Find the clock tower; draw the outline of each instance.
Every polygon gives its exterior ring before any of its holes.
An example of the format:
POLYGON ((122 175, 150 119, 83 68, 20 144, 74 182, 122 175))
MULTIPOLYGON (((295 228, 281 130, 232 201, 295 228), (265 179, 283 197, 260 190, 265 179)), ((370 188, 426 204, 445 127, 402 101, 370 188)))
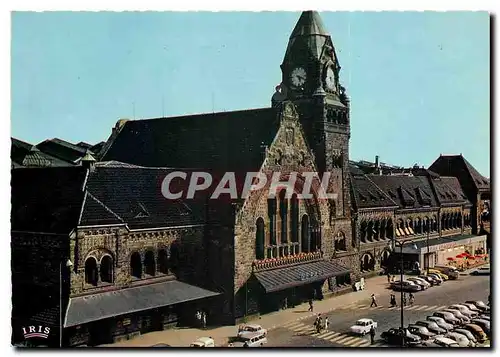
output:
POLYGON ((348 170, 350 129, 349 120, 349 111, 350 103, 344 88, 339 81, 340 66, 332 40, 326 29, 317 11, 305 11, 301 15, 290 37, 281 68, 282 72, 282 82, 281 86, 282 98, 293 101, 299 109, 300 119, 310 147, 314 151, 316 164, 320 173, 330 172, 333 192, 337 192, 338 198, 336 202, 332 202, 334 218, 350 218, 350 212, 349 169, 348 170))

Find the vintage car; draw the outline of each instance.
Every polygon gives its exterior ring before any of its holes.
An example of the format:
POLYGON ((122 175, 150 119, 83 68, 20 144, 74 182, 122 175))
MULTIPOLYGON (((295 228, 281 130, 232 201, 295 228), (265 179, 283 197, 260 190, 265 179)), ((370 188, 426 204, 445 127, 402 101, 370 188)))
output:
POLYGON ((248 332, 240 336, 233 342, 228 347, 244 347, 242 348, 251 347, 260 347, 264 346, 267 342, 267 338, 263 331, 256 332, 248 332))
POLYGON ((244 325, 240 325, 238 328, 238 333, 237 335, 238 337, 242 336, 246 334, 257 332, 261 332, 265 335, 267 335, 267 329, 261 328, 263 327, 257 324, 246 324, 244 325))
POLYGON ((445 347, 460 347, 460 345, 454 340, 441 336, 437 336, 432 342, 440 346, 445 347))
POLYGON ((469 274, 472 275, 490 275, 490 267, 481 267, 479 268, 474 270, 469 274))
POLYGON ((411 334, 415 335, 420 336, 422 340, 427 340, 433 337, 437 334, 430 331, 425 327, 423 326, 413 325, 408 325, 408 330, 411 334))
MULTIPOLYGON (((381 334, 381 338, 389 344, 398 345, 402 345, 402 338, 401 329, 397 328, 392 328, 386 331, 381 334)), ((412 334, 408 329, 405 329, 405 334, 406 336, 404 340, 406 345, 412 345, 420 343, 422 339, 420 336, 412 334)))
POLYGON ((191 347, 200 348, 211 347, 215 347, 215 342, 213 338, 209 337, 200 337, 189 346, 191 347))
POLYGON ((355 325, 351 326, 350 329, 351 333, 358 334, 363 336, 369 333, 372 327, 377 328, 377 322, 374 322, 372 319, 364 318, 356 321, 355 325))

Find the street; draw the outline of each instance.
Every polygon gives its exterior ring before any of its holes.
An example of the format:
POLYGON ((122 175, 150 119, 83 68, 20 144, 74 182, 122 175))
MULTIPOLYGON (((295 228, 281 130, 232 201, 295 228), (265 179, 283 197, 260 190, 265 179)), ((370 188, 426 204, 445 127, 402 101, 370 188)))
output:
MULTIPOLYGON (((377 298, 378 307, 370 308, 370 300, 336 308, 335 310, 327 314, 329 321, 329 329, 318 334, 313 329, 314 317, 290 322, 269 332, 267 347, 390 347, 380 339, 380 334, 390 328, 396 328, 400 326, 400 293, 388 289, 377 298), (348 328, 361 318, 370 318, 378 323, 378 327, 374 345, 370 345, 370 335, 363 337, 351 335, 348 328), (388 296, 392 293, 396 294, 398 307, 390 308, 388 296)), ((459 280, 446 281, 440 286, 431 287, 427 290, 415 293, 415 305, 405 307, 404 316, 404 327, 419 320, 424 320, 435 311, 442 309, 454 303, 459 303, 468 300, 481 300, 486 303, 490 292, 490 276, 465 276, 461 275, 459 280)))

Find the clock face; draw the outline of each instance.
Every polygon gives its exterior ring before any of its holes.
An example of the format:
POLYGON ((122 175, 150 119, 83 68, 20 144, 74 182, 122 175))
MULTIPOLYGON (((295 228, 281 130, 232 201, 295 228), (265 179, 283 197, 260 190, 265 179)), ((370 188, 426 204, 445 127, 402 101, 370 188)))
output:
POLYGON ((335 73, 332 67, 328 67, 326 74, 325 81, 327 88, 333 91, 336 91, 336 86, 335 73))
POLYGON ((307 77, 306 72, 303 68, 299 67, 296 67, 291 73, 291 77, 290 75, 292 85, 297 88, 301 87, 305 84, 306 80, 307 77))

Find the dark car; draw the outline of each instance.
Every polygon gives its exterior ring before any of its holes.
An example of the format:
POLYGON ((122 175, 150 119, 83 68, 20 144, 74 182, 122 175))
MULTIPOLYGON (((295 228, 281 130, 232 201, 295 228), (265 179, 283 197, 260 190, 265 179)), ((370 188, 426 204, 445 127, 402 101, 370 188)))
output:
POLYGON ((490 322, 490 321, 482 319, 472 319, 470 323, 475 324, 479 326, 485 332, 488 337, 491 337, 490 322))
POLYGON ((417 292, 422 290, 420 286, 413 283, 403 281, 403 283, 402 285, 400 281, 395 281, 397 282, 393 282, 391 285, 392 290, 397 291, 401 291, 401 288, 403 291, 410 292, 417 292))
POLYGON ((428 282, 433 286, 440 285, 441 283, 441 281, 437 279, 432 277, 433 276, 424 276, 422 275, 418 277, 422 279, 423 279, 428 282))
POLYGON ((411 334, 419 336, 422 340, 427 340, 432 337, 436 335, 437 334, 432 332, 427 329, 427 328, 423 326, 413 325, 408 325, 408 330, 411 334))
MULTIPOLYGON (((395 345, 402 345, 402 337, 401 330, 396 328, 392 328, 386 331, 381 334, 381 338, 385 340, 387 343, 395 345)), ((405 342, 406 345, 414 345, 421 342, 421 337, 418 336, 411 333, 405 328, 405 335, 406 333, 405 342)))

